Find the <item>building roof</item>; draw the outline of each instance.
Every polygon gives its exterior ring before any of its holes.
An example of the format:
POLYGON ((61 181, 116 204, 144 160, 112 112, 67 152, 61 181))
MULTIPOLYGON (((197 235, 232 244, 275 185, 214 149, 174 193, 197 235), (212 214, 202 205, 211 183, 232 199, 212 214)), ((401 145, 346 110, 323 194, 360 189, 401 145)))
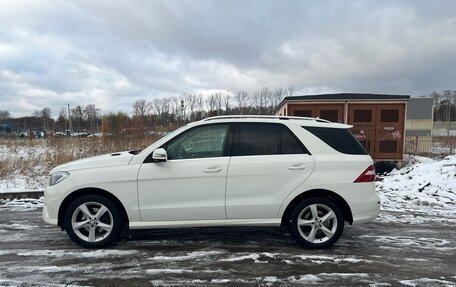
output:
POLYGON ((337 93, 335 94, 327 94, 309 95, 293 96, 285 97, 282 101, 277 108, 278 110, 285 102, 302 101, 328 101, 341 100, 345 101, 346 100, 350 101, 355 100, 377 101, 390 100, 397 100, 408 101, 411 97, 408 95, 403 95, 381 94, 357 93, 337 93))

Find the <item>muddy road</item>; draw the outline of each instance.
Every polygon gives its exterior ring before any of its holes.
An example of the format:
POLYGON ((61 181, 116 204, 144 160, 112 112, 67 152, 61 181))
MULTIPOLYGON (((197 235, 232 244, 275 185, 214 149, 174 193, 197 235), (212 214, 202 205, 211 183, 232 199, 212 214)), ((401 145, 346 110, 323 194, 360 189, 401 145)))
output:
POLYGON ((139 231, 123 234, 121 241, 107 249, 97 250, 82 249, 70 241, 64 232, 57 228, 46 224, 41 220, 41 208, 15 208, 0 205, 0 286, 53 286, 61 284, 83 286, 144 286, 183 285, 202 286, 209 285, 232 286, 283 286, 287 285, 324 286, 456 286, 456 230, 455 219, 431 219, 415 225, 395 218, 415 216, 408 214, 383 213, 381 219, 373 223, 351 227, 346 226, 343 236, 332 249, 315 251, 303 249, 296 245, 285 228, 206 228, 139 231))

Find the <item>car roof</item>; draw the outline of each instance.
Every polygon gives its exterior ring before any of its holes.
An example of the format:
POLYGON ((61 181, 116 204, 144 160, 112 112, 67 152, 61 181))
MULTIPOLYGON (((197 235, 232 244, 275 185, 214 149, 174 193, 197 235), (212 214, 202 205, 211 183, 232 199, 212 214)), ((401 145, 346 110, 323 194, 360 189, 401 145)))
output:
POLYGON ((252 115, 227 115, 225 116, 218 116, 210 117, 194 123, 196 125, 200 124, 215 123, 240 122, 275 123, 290 124, 302 126, 324 127, 329 128, 338 128, 347 129, 353 126, 340 123, 336 123, 325 120, 324 119, 307 117, 283 116, 252 115))

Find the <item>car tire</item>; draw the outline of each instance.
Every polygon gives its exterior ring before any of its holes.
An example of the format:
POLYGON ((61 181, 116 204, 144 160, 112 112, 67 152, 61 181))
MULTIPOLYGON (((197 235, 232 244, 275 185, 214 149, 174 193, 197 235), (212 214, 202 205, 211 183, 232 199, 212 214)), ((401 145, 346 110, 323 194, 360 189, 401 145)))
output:
POLYGON ((302 247, 313 249, 323 249, 332 246, 340 237, 343 231, 344 223, 344 218, 341 209, 332 201, 325 198, 315 197, 304 200, 295 207, 290 216, 289 227, 292 236, 302 247))
POLYGON ((124 224, 121 214, 118 208, 113 202, 106 198, 98 195, 86 195, 78 198, 69 205, 64 216, 64 227, 68 235, 74 242, 83 247, 88 248, 100 248, 111 244, 117 240, 120 234, 124 224))

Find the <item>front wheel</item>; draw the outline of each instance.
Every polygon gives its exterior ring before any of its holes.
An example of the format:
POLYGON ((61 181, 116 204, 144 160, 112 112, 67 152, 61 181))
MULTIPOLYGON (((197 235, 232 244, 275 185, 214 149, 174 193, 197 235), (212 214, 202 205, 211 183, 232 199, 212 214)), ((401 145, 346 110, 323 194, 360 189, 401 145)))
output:
POLYGON ((65 229, 68 235, 74 242, 83 247, 90 248, 98 248, 106 246, 117 240, 123 226, 122 217, 116 205, 104 197, 97 195, 87 195, 78 198, 70 204, 65 213, 64 224, 65 229))
POLYGON ((296 206, 291 215, 289 225, 290 233, 297 242, 304 247, 315 249, 322 249, 330 247, 338 240, 342 233, 344 225, 344 217, 339 207, 332 201, 328 199, 315 197, 313 198, 306 199, 296 206))

